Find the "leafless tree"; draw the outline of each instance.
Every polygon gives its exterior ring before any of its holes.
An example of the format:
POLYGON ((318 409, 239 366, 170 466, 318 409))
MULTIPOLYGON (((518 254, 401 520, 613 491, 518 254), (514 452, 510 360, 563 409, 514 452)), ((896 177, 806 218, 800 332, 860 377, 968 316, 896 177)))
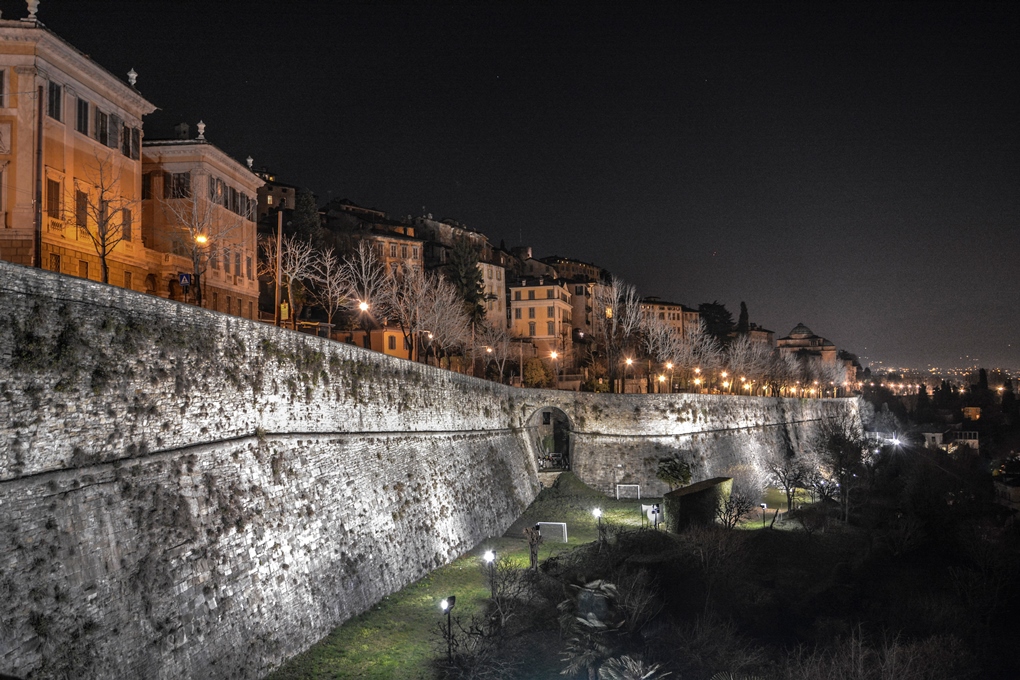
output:
POLYGON ((362 324, 365 329, 369 319, 381 324, 390 314, 389 304, 392 287, 390 275, 376 256, 370 244, 360 241, 356 250, 344 262, 344 276, 348 286, 347 296, 351 304, 355 306, 362 316, 362 324))
POLYGON ((329 247, 324 251, 314 251, 313 256, 313 272, 312 277, 315 283, 314 296, 316 300, 326 313, 327 323, 332 326, 334 317, 340 310, 349 306, 349 290, 342 261, 336 255, 333 248, 329 247))
POLYGON ((435 351, 444 353, 447 357, 452 350, 463 347, 470 341, 469 319, 461 303, 458 291, 440 275, 434 279, 434 285, 428 292, 419 311, 422 330, 428 332, 430 342, 435 351))
POLYGON ((722 350, 715 338, 708 333, 703 320, 699 320, 698 326, 685 336, 682 342, 678 344, 675 363, 682 378, 689 383, 697 374, 706 374, 715 369, 720 363, 722 355, 722 350))
POLYGON ((494 323, 487 319, 478 327, 478 340, 485 351, 484 356, 495 363, 498 370, 501 382, 502 382, 507 361, 511 358, 513 353, 514 339, 500 319, 494 323))
POLYGON ((679 346, 682 341, 680 334, 676 329, 665 321, 654 316, 643 321, 641 330, 642 344, 645 351, 653 360, 659 363, 673 362, 679 354, 679 346))
POLYGON ((807 472, 804 458, 794 456, 791 452, 776 450, 764 461, 772 484, 784 491, 787 499, 787 511, 792 510, 792 502, 797 489, 806 486, 807 472))
POLYGON ((835 496, 839 502, 843 521, 848 521, 853 497, 864 482, 864 458, 867 446, 860 423, 852 411, 842 411, 825 417, 820 423, 815 438, 815 447, 819 460, 825 468, 830 482, 834 482, 836 486, 835 496))
POLYGON ((593 293, 593 334, 597 342, 605 348, 607 367, 611 389, 615 389, 615 381, 623 355, 634 341, 641 322, 640 300, 634 286, 625 283, 614 276, 608 285, 595 286, 593 293))
POLYGON ((754 506, 754 501, 748 496, 738 491, 734 491, 723 501, 716 508, 716 518, 718 522, 728 529, 732 529, 739 523, 741 519, 751 511, 754 506))
POLYGON ((419 335, 432 331, 423 324, 423 313, 429 302, 438 275, 426 272, 418 267, 402 266, 395 275, 388 279, 388 287, 385 294, 385 305, 389 312, 390 320, 396 323, 402 331, 406 346, 412 342, 419 344, 419 335))
MULTIPOLYGON (((291 327, 296 329, 297 311, 295 305, 297 287, 312 279, 316 274, 316 255, 311 243, 295 238, 284 236, 281 242, 280 278, 285 281, 291 313, 291 327)), ((263 245, 263 251, 265 255, 261 273, 276 276, 276 257, 277 247, 276 236, 265 238, 263 245)))
MULTIPOLYGON (((170 229, 168 233, 174 252, 191 258, 193 270, 193 284, 196 302, 202 306, 202 279, 210 263, 216 260, 222 248, 229 247, 242 228, 244 218, 221 209, 202 192, 195 187, 188 187, 186 195, 161 199, 159 204, 170 229)), ((275 264, 275 250, 272 258, 275 264)))
POLYGON ((137 234, 133 233, 133 212, 139 201, 127 199, 121 172, 113 161, 112 152, 103 156, 97 150, 94 154, 95 163, 87 166, 84 180, 75 179, 72 217, 80 236, 87 236, 100 260, 102 283, 109 283, 109 268, 108 257, 122 241, 137 238, 137 234))

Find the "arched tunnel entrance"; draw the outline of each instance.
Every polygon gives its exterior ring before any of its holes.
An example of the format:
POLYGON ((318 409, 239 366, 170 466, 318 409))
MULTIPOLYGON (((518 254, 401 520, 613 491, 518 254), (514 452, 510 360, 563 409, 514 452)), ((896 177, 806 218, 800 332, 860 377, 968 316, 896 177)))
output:
POLYGON ((555 407, 548 406, 538 409, 527 422, 527 428, 540 471, 564 471, 570 469, 573 445, 572 426, 566 413, 555 407))

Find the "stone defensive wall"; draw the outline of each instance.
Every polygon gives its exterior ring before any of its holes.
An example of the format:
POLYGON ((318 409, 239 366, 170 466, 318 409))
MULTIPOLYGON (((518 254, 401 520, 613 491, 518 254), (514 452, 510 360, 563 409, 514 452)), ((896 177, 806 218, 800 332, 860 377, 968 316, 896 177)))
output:
POLYGON ((344 621, 510 526, 538 493, 537 456, 542 453, 546 411, 565 423, 571 468, 585 481, 612 494, 617 483, 640 483, 645 495, 662 494, 653 472, 659 459, 678 451, 695 461, 695 479, 716 475, 761 477, 760 460, 771 451, 799 449, 826 410, 856 408, 854 400, 795 401, 699 395, 599 395, 516 389, 123 289, 0 262, 0 672, 23 678, 258 678, 344 621))

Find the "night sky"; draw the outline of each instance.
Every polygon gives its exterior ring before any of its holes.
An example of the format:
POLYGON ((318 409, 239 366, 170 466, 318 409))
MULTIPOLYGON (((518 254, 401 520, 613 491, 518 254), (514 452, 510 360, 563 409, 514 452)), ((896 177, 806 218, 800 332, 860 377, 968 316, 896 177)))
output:
MULTIPOLYGON (((595 262, 638 286, 640 293, 689 304, 719 300, 736 315, 744 299, 752 320, 785 336, 798 321, 861 357, 890 365, 1020 367, 1020 72, 1018 4, 823 3, 657 4, 488 3, 196 2, 43 0, 38 16, 47 26, 118 75, 135 67, 140 92, 163 110, 144 122, 148 137, 167 137, 174 122, 205 120, 207 138, 240 160, 250 154, 285 182, 313 189, 321 201, 340 196, 400 216, 425 212, 460 221, 509 246, 531 245, 537 257, 555 254, 595 262)), ((4 18, 25 16, 24 2, 3 2, 4 18)))

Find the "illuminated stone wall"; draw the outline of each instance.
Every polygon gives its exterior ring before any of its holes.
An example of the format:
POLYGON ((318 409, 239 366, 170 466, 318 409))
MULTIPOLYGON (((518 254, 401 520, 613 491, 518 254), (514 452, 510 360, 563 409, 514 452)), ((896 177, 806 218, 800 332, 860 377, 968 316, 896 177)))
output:
POLYGON ((341 623, 509 526, 533 499, 538 487, 530 425, 544 407, 560 407, 572 424, 574 470, 587 482, 612 494, 615 482, 640 482, 647 495, 655 491, 654 466, 672 450, 697 451, 696 477, 759 473, 762 456, 785 445, 799 446, 812 422, 827 408, 845 408, 854 402, 800 402, 694 395, 597 395, 515 389, 142 294, 0 262, 0 672, 23 677, 258 678, 341 623))

